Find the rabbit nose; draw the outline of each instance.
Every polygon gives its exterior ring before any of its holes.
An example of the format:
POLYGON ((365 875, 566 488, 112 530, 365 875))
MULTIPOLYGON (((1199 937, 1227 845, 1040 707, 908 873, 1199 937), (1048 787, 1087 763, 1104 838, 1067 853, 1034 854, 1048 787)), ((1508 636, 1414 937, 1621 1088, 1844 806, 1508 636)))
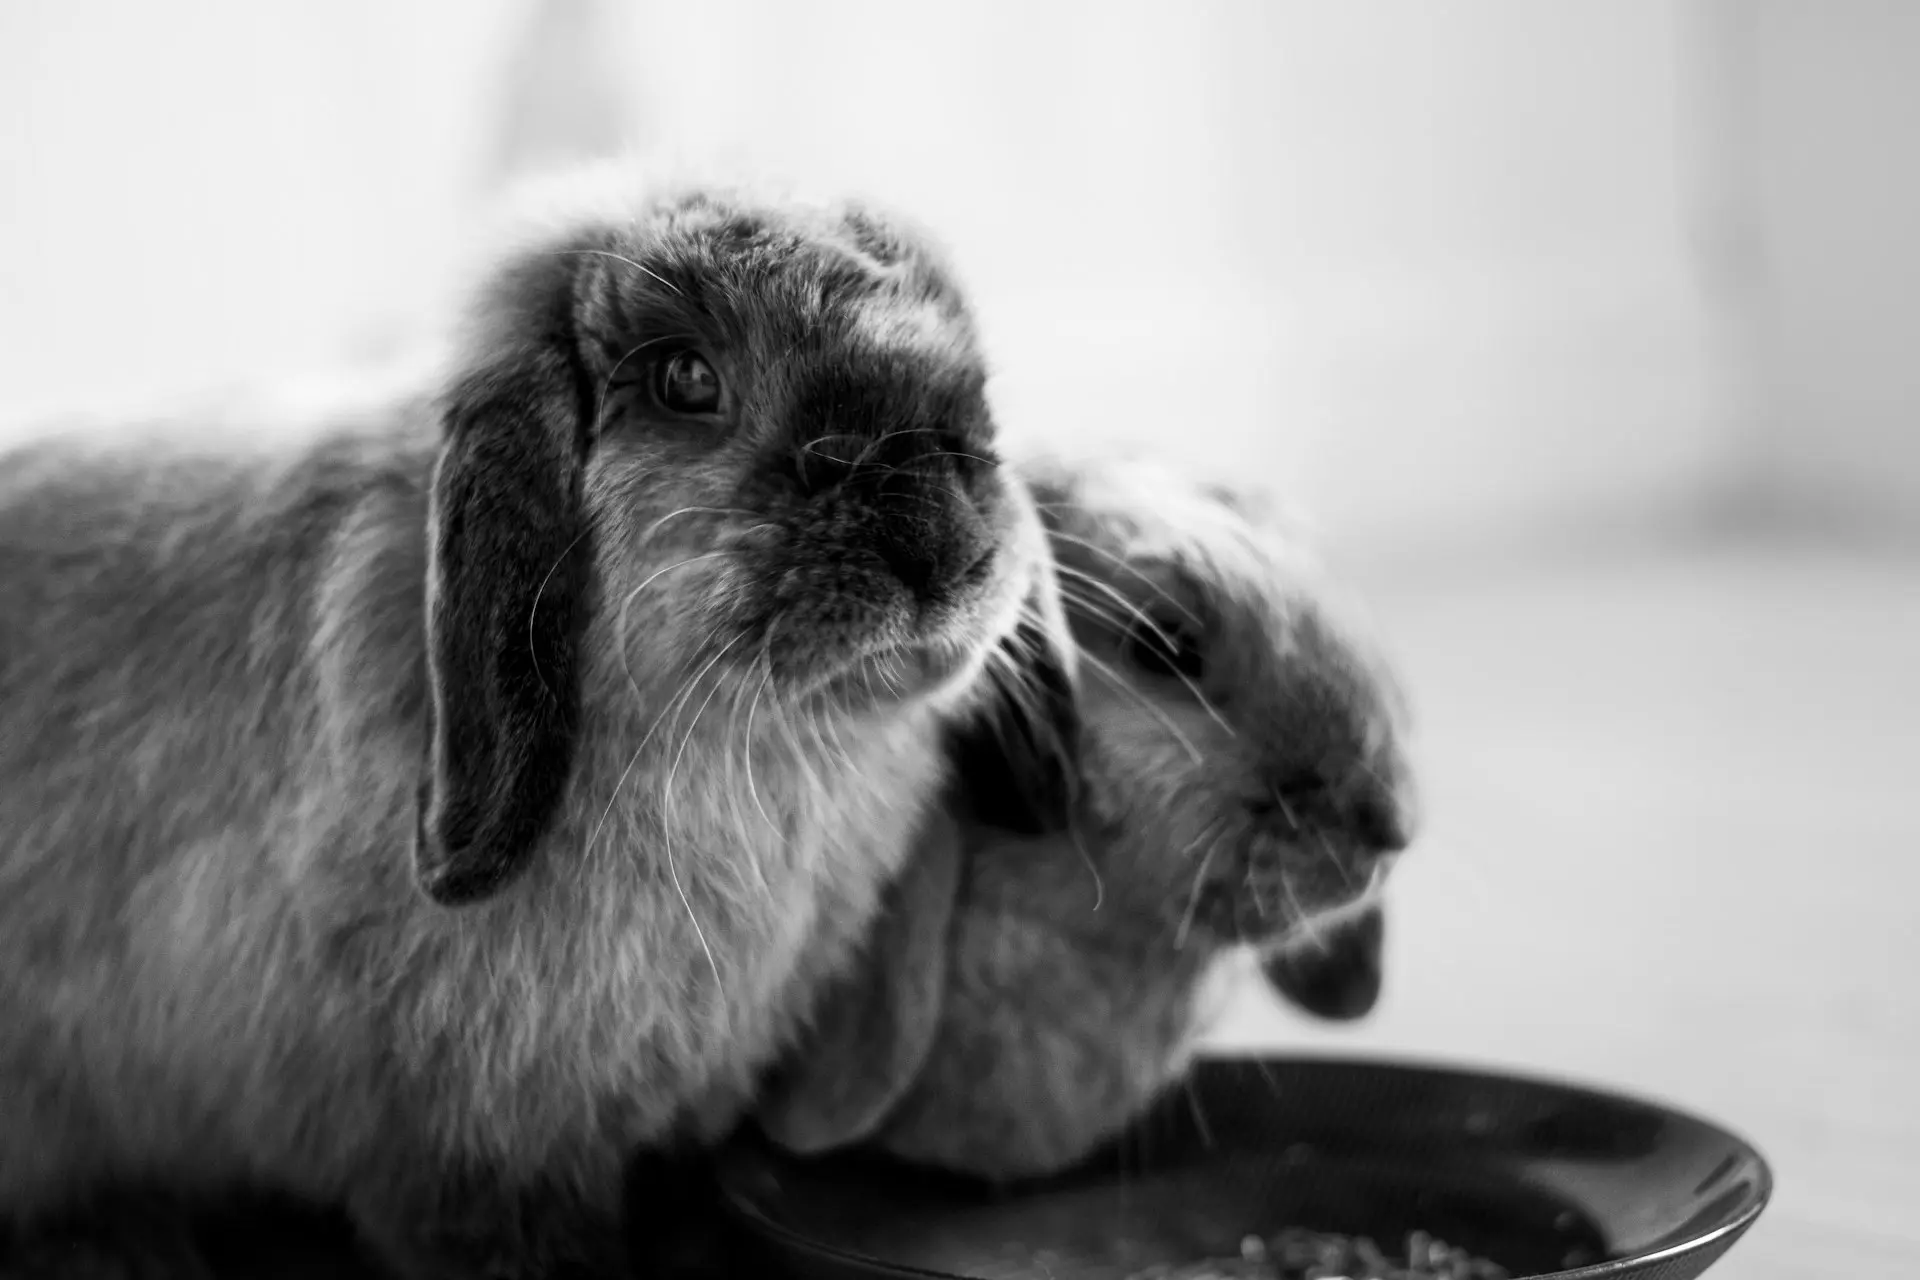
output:
POLYGON ((881 531, 877 551, 899 581, 922 603, 943 601, 989 574, 997 548, 984 520, 975 510, 957 509, 948 513, 943 524, 892 522, 881 531))
POLYGON ((1412 841, 1414 821, 1409 800, 1392 778, 1370 768, 1357 767, 1344 776, 1329 770, 1316 769, 1287 773, 1271 786, 1272 809, 1278 812, 1292 829, 1312 825, 1336 827, 1350 835, 1359 845, 1376 854, 1394 854, 1404 851, 1412 841))
POLYGON ((1412 822, 1406 805, 1385 785, 1369 785, 1357 796, 1351 806, 1351 824, 1355 835, 1368 847, 1380 853, 1400 853, 1408 847, 1412 839, 1412 822))

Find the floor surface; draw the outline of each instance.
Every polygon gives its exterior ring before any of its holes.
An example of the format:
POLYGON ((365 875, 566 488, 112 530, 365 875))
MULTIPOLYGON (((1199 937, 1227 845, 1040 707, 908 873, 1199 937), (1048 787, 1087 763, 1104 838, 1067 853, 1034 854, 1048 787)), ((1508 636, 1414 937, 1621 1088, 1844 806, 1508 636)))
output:
POLYGON ((1494 581, 1376 588, 1368 597, 1418 703, 1428 829, 1394 884, 1387 990, 1371 1023, 1348 1029, 1308 1026, 1250 994, 1220 1031, 1221 1042, 1415 1054, 1548 1071, 1661 1097, 1733 1126, 1761 1146, 1777 1172, 1776 1198, 1752 1233, 1710 1273, 1717 1280, 1778 1280, 1920 1272, 1920 738, 1920 559, 1791 546, 1702 548, 1517 572, 1494 581))

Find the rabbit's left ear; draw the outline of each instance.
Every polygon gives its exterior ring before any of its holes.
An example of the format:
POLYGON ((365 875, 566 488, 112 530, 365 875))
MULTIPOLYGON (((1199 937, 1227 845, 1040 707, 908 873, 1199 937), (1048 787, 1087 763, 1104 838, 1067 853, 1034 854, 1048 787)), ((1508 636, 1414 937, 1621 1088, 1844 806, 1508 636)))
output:
POLYGON ((1366 1016, 1374 1009, 1383 986, 1384 910, 1377 902, 1360 914, 1326 928, 1320 938, 1305 940, 1288 950, 1266 957, 1262 962, 1263 975, 1281 996, 1310 1015, 1332 1021, 1353 1021, 1366 1016))
POLYGON ((797 1155, 810 1156, 855 1144, 876 1131, 918 1078, 937 1037, 951 948, 952 920, 962 875, 959 831, 949 815, 937 809, 925 824, 911 861, 885 893, 881 915, 849 971, 823 995, 811 1032, 763 1090, 756 1120, 771 1140, 797 1155))
POLYGON ((1080 726, 1077 651, 1059 599, 1054 567, 1046 561, 1021 621, 987 671, 988 703, 949 729, 948 746, 961 807, 971 821, 1032 837, 1067 831, 1078 791, 1080 726))
POLYGON ((591 559, 582 485, 590 435, 574 353, 551 334, 571 292, 558 259, 545 259, 509 273, 495 288, 490 351, 452 387, 444 403, 444 439, 433 477, 428 520, 427 665, 431 719, 414 854, 417 883, 429 899, 448 907, 478 902, 497 894, 523 870, 560 803, 573 761, 581 696, 578 664, 591 559))

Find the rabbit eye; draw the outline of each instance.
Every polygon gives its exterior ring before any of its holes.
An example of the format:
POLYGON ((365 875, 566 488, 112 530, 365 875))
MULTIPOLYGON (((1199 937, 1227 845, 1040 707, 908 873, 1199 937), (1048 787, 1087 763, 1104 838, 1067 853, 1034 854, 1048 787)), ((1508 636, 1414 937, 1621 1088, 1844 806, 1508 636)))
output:
POLYGON ((655 366, 653 395, 661 407, 672 413, 690 415, 709 415, 719 412, 722 401, 722 388, 718 375, 708 360, 695 352, 683 351, 655 366))
POLYGON ((1149 619, 1136 622, 1126 635, 1123 648, 1125 658, 1136 668, 1153 675, 1198 680, 1204 676, 1205 665, 1198 638, 1188 629, 1178 623, 1149 619))

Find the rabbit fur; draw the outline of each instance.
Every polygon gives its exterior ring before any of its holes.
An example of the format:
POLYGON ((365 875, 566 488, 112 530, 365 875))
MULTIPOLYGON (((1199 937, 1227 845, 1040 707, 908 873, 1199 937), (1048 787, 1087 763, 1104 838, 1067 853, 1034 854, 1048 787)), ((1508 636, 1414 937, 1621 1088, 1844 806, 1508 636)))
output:
POLYGON ((1197 483, 1140 459, 1035 460, 1022 466, 1047 521, 1081 665, 1077 791, 1069 829, 1013 821, 979 804, 1005 787, 991 760, 962 776, 907 872, 894 885, 861 965, 841 979, 813 1038, 795 1053, 762 1099, 760 1128, 790 1151, 809 1156, 856 1143, 914 1162, 1003 1181, 1059 1172, 1117 1134, 1183 1073, 1216 1005, 1226 961, 1252 951, 1284 994, 1321 1017, 1359 1017, 1379 994, 1382 889, 1389 867, 1416 827, 1401 692, 1287 524, 1252 496, 1197 483))
POLYGON ((728 1129, 858 942, 967 732, 1061 740, 982 674, 1007 639, 1044 682, 1070 683, 1042 527, 1025 490, 999 463, 969 309, 938 249, 905 221, 857 203, 800 204, 727 188, 633 186, 533 228, 483 274, 436 385, 301 431, 262 418, 23 446, 0 460, 0 1097, 0 1214, 21 1228, 129 1180, 205 1191, 258 1182, 346 1208, 381 1258, 407 1276, 612 1275, 625 1264, 618 1223, 621 1164, 636 1145, 705 1141, 728 1129))

